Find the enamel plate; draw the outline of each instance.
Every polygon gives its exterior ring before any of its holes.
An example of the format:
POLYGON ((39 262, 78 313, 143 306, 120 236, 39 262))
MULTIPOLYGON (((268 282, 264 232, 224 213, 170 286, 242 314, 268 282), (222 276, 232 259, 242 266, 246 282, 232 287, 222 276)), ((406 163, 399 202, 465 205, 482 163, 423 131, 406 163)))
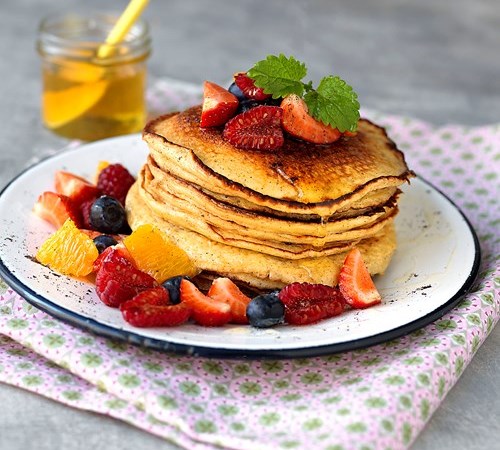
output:
POLYGON ((137 134, 97 142, 62 152, 33 166, 16 177, 0 194, 0 274, 14 289, 36 307, 67 322, 101 335, 156 349, 206 356, 229 357, 302 357, 319 355, 365 347, 401 336, 432 322, 450 310, 471 287, 479 268, 480 252, 477 238, 467 219, 447 197, 420 178, 412 180, 411 186, 405 186, 396 223, 398 247, 387 273, 374 279, 383 299, 383 304, 364 310, 352 310, 340 316, 312 325, 297 327, 285 325, 267 329, 256 329, 249 326, 233 325, 217 328, 208 328, 189 323, 173 328, 136 329, 124 321, 118 309, 107 307, 97 298, 92 284, 60 275, 34 261, 33 257, 41 243, 54 231, 49 225, 34 215, 31 210, 39 194, 52 189, 55 170, 66 170, 92 180, 99 160, 123 163, 132 173, 137 173, 147 156, 147 146, 137 134))

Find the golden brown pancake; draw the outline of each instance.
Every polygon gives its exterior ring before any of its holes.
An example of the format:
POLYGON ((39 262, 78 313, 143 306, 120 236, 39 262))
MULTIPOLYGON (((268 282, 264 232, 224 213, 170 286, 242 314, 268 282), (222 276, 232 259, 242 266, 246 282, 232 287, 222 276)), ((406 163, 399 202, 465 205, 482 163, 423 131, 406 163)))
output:
POLYGON ((195 107, 178 114, 159 117, 146 126, 143 136, 156 163, 162 169, 216 193, 243 198, 253 203, 286 212, 313 213, 326 217, 347 204, 360 199, 376 189, 399 186, 413 175, 406 166, 403 155, 388 137, 383 129, 366 120, 360 120, 358 134, 353 138, 342 138, 330 145, 316 145, 287 139, 283 147, 272 152, 237 149, 223 139, 221 128, 199 128, 200 107, 195 107))
MULTIPOLYGON (((176 226, 162 218, 145 203, 139 193, 140 187, 137 183, 132 186, 127 197, 127 210, 129 223, 133 230, 143 223, 156 225, 165 232, 173 242, 184 250, 200 269, 241 281, 261 289, 274 289, 293 282, 319 283, 333 286, 337 284, 339 273, 347 252, 334 255, 294 260, 272 256, 262 253, 216 242, 196 232, 176 226)), ((376 235, 360 242, 357 245, 371 274, 383 273, 388 265, 396 246, 394 227, 391 222, 376 235)))

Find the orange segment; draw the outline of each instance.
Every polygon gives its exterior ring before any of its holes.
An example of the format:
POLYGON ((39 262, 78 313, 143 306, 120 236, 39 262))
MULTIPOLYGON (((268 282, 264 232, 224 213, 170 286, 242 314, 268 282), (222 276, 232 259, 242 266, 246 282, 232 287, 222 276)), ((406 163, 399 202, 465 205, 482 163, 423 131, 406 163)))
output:
POLYGON ((162 283, 167 279, 177 275, 190 276, 194 276, 199 272, 184 251, 168 240, 167 236, 158 228, 149 224, 145 224, 140 226, 129 236, 125 238, 123 242, 133 259, 138 269, 151 275, 158 283, 162 283))
POLYGON ((99 160, 97 167, 94 179, 94 183, 97 184, 99 177, 99 176, 102 171, 103 170, 111 164, 109 161, 101 160, 100 162, 99 160))
POLYGON ((71 219, 68 219, 58 231, 50 236, 40 247, 35 257, 41 263, 62 274, 79 277, 85 276, 89 274, 93 271, 93 264, 98 256, 98 251, 91 238, 79 230, 71 219))

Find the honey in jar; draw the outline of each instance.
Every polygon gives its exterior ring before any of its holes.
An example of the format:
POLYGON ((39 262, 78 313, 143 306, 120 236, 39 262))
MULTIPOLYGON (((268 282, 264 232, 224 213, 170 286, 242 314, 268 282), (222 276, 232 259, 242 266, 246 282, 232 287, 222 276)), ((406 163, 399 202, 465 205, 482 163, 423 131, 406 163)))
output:
POLYGON ((117 19, 113 16, 104 14, 55 16, 45 19, 41 24, 38 43, 38 50, 42 58, 42 116, 45 126, 57 134, 68 138, 88 141, 141 131, 146 119, 146 109, 144 96, 146 81, 146 61, 150 52, 150 39, 146 23, 140 19, 134 24, 123 41, 116 45, 107 45, 106 51, 102 52, 105 39, 117 19))

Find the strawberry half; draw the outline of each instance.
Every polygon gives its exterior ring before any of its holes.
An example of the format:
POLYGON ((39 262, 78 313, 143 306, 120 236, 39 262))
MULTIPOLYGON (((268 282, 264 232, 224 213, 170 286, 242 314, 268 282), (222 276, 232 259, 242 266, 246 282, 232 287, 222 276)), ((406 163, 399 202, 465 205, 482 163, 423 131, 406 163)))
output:
POLYGON ((271 94, 266 94, 262 88, 256 87, 254 82, 245 72, 241 72, 234 75, 234 82, 240 89, 247 98, 259 101, 265 100, 271 97, 271 94))
POLYGON ((213 281, 209 290, 207 296, 215 300, 229 304, 231 312, 231 323, 246 324, 248 323, 246 312, 247 307, 251 300, 251 299, 242 293, 235 283, 228 278, 224 278, 217 278, 213 281))
POLYGON ((357 248, 353 248, 348 254, 341 269, 339 276, 339 288, 348 304, 355 308, 366 308, 381 303, 381 297, 362 258, 361 252, 357 248))
POLYGON ((81 224, 81 212, 76 204, 69 197, 48 191, 41 194, 38 198, 33 208, 33 211, 36 215, 50 223, 57 228, 60 228, 69 217, 79 228, 81 224))
POLYGON ((284 142, 284 138, 281 126, 281 120, 283 112, 281 108, 276 106, 257 106, 236 116, 226 123, 223 134, 223 137, 234 146, 238 148, 245 149, 273 150, 282 146, 284 142))
POLYGON ((177 326, 187 321, 190 317, 191 311, 185 304, 181 303, 174 305, 170 304, 168 293, 163 287, 157 287, 142 292, 135 296, 133 299, 126 301, 120 305, 120 310, 124 319, 133 326, 140 327, 158 327, 177 326))
POLYGON ((284 98, 281 104, 283 110, 282 125, 285 130, 291 135, 302 140, 317 144, 327 144, 336 141, 342 134, 339 130, 323 123, 315 119, 308 113, 308 109, 305 101, 295 94, 291 94, 284 98))
POLYGON ((57 171, 55 174, 55 189, 58 194, 64 195, 72 199, 73 202, 78 206, 91 199, 94 199, 101 195, 100 189, 83 178, 69 172, 63 171, 57 171))
POLYGON ((231 307, 226 303, 212 299, 201 292, 198 289, 195 285, 186 279, 182 279, 180 286, 180 295, 181 303, 185 303, 192 311, 192 316, 195 321, 201 325, 208 326, 221 326, 227 323, 231 320, 231 307))
POLYGON ((340 292, 337 288, 319 284, 299 283, 293 283, 284 287, 280 292, 278 296, 285 307, 285 319, 289 324, 298 325, 302 325, 314 323, 324 319, 339 315, 345 310, 345 300, 340 292))
POLYGON ((237 97, 222 87, 212 82, 206 81, 204 83, 202 110, 200 122, 200 126, 204 128, 209 127, 214 127, 223 125, 234 116, 239 104, 237 97))
POLYGON ((101 301, 107 305, 113 307, 118 307, 122 303, 131 299, 141 292, 159 286, 155 279, 149 275, 137 269, 133 264, 130 259, 127 251, 118 247, 109 247, 98 258, 94 264, 94 269, 97 269, 96 282, 96 292, 101 301))

